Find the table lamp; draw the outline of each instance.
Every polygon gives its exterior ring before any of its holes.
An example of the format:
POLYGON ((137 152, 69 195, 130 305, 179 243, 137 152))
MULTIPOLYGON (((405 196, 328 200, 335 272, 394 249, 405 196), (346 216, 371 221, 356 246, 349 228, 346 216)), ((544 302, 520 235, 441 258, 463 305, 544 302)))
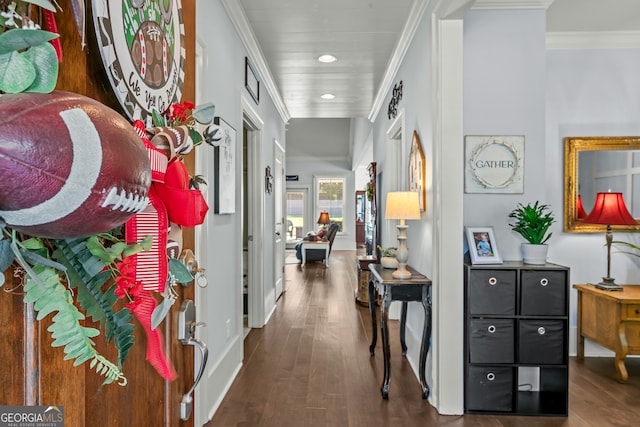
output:
POLYGON ((411 191, 403 192, 389 192, 386 198, 385 219, 396 219, 400 221, 397 226, 398 234, 398 246, 396 252, 396 258, 398 262, 398 267, 391 275, 397 279, 408 279, 412 276, 411 272, 407 270, 408 250, 406 243, 408 226, 405 224, 405 220, 413 220, 420 219, 420 214, 419 193, 411 191))
POLYGON ((610 277, 611 246, 612 242, 612 225, 638 225, 637 221, 634 219, 627 209, 621 192, 601 192, 597 194, 593 210, 590 213, 584 220, 584 223, 606 225, 607 267, 607 276, 603 278, 602 282, 595 285, 597 288, 607 290, 622 290, 621 286, 615 283, 614 278, 610 277))
POLYGON ((326 225, 330 223, 330 220, 329 215, 327 211, 322 211, 317 221, 317 223, 322 225, 323 237, 323 241, 327 241, 328 239, 326 235, 327 229, 326 225))

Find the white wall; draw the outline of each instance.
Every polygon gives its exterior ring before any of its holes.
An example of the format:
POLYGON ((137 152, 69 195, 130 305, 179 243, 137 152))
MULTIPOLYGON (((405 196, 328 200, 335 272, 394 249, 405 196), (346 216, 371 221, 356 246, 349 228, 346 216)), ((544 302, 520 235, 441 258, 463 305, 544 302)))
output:
MULTIPOLYGON (((545 153, 545 77, 546 73, 545 36, 545 10, 471 10, 464 19, 464 135, 525 135, 524 172, 524 194, 464 194, 464 226, 493 226, 502 259, 511 260, 522 259, 519 245, 525 241, 508 226, 508 214, 520 201, 524 204, 538 200, 551 205, 557 217, 561 217, 563 207, 548 198, 546 180, 550 166, 545 153)), ((554 233, 561 229, 561 224, 555 224, 554 233)))
POLYGON ((373 155, 372 124, 367 118, 355 118, 351 120, 351 137, 353 141, 352 168, 365 167, 371 163, 373 155))
MULTIPOLYGON (((258 172, 263 174, 267 165, 274 166, 273 140, 277 140, 281 145, 286 146, 284 124, 266 90, 261 91, 259 105, 255 105, 244 88, 245 58, 247 52, 229 19, 220 1, 197 0, 196 28, 197 38, 204 55, 201 84, 202 99, 198 99, 197 103, 213 102, 216 107, 215 115, 223 117, 237 132, 236 169, 236 213, 231 215, 216 215, 213 211, 213 185, 212 176, 208 178, 207 199, 211 208, 202 227, 195 230, 200 251, 196 254, 201 266, 206 268, 206 273, 209 281, 206 301, 200 301, 198 309, 209 317, 208 324, 199 330, 200 337, 209 347, 208 371, 196 393, 205 394, 206 400, 216 408, 232 381, 242 362, 243 342, 242 307, 242 203, 241 199, 242 167, 242 128, 241 96, 248 99, 263 122, 262 139, 264 160, 258 172)), ((264 246, 268 249, 261 255, 264 260, 265 296, 273 294, 273 251, 270 246, 264 246)), ((264 236, 274 236, 274 203, 272 195, 265 195, 264 236)), ((205 147, 195 155, 203 155, 207 158, 197 157, 197 163, 205 167, 213 163, 213 150, 205 147)), ((264 301, 268 311, 275 305, 275 301, 264 301)), ((272 245, 272 240, 266 239, 264 245, 272 245)), ((214 414, 210 412, 202 416, 209 417, 214 414)))
MULTIPOLYGON (((562 233, 563 175, 564 138, 568 136, 640 136, 640 75, 637 71, 640 67, 640 49, 587 49, 571 50, 561 49, 547 51, 547 109, 546 113, 547 177, 545 183, 549 202, 555 206, 559 217, 552 237, 549 254, 551 260, 571 267, 571 283, 591 283, 599 281, 601 277, 606 275, 606 253, 604 233, 562 233)), ((612 249, 611 274, 618 283, 638 283, 640 277, 637 263, 631 258, 612 249)), ((576 324, 577 294, 572 288, 570 313, 572 329, 576 324)), ((614 233, 614 239, 638 243, 637 233, 614 233)), ((587 355, 611 354, 599 347, 587 345, 587 355)), ((572 340, 572 353, 575 353, 575 340, 572 340)))
POLYGON ((316 195, 314 181, 314 176, 333 177, 343 177, 346 179, 345 190, 345 198, 343 232, 338 233, 334 241, 332 250, 355 250, 355 172, 351 170, 351 166, 347 159, 338 160, 320 159, 315 160, 293 159, 287 158, 287 175, 299 175, 299 180, 294 182, 287 182, 287 186, 293 188, 307 188, 309 197, 309 209, 313 217, 305 232, 318 228, 315 222, 317 215, 313 214, 314 202, 316 195))

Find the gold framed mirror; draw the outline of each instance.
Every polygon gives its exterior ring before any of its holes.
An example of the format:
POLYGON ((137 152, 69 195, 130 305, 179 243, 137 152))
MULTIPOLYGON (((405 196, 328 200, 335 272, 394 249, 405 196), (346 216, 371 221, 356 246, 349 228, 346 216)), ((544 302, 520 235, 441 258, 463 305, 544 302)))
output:
MULTIPOLYGON (((564 232, 604 232, 607 226, 584 223, 579 216, 579 200, 581 200, 587 215, 595 202, 596 193, 610 190, 623 193, 624 198, 628 209, 636 219, 640 221, 640 191, 632 191, 633 188, 640 188, 640 137, 565 137, 564 142, 564 232)), ((640 231, 640 226, 615 226, 611 227, 615 231, 640 231)))

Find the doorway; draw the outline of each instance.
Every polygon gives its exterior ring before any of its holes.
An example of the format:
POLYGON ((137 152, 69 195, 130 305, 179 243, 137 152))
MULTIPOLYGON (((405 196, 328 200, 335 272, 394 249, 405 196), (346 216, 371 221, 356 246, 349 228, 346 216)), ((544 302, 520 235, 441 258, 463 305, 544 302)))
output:
POLYGON ((304 236, 305 224, 305 220, 307 216, 306 210, 308 194, 308 189, 300 188, 287 188, 286 193, 285 209, 286 215, 286 248, 291 249, 295 248, 296 243, 300 241, 304 236))

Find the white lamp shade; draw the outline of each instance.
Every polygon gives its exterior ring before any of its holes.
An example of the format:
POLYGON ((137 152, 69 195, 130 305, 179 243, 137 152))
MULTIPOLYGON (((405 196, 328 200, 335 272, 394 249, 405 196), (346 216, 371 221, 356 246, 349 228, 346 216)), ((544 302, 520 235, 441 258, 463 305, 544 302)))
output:
POLYGON ((419 196, 418 192, 408 191, 401 192, 391 192, 387 193, 385 211, 385 219, 412 220, 416 220, 420 219, 420 211, 419 196))

